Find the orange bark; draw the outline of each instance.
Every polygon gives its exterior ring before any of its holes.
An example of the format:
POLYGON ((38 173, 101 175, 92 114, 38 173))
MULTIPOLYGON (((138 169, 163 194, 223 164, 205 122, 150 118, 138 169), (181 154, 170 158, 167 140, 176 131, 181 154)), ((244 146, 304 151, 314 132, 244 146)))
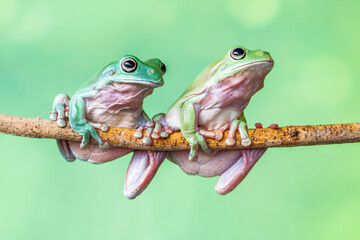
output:
MULTIPOLYGON (((349 124, 315 125, 307 126, 295 126, 281 127, 277 129, 266 128, 256 129, 248 129, 248 133, 252 141, 251 146, 246 148, 281 147, 303 146, 360 142, 360 123, 351 123, 349 124)), ((58 127, 56 123, 50 120, 41 120, 40 118, 32 119, 0 114, 0 132, 20 136, 36 138, 46 138, 61 139, 75 141, 81 141, 81 135, 78 134, 68 126, 64 128, 58 127)), ((175 132, 165 139, 154 140, 152 146, 145 146, 140 139, 136 139, 133 135, 136 129, 118 128, 110 127, 108 132, 99 132, 100 137, 113 146, 160 151, 169 151, 186 150, 190 148, 188 143, 180 132, 175 132)), ((206 139, 211 149, 241 149, 246 147, 241 146, 240 137, 238 133, 236 136, 236 145, 232 147, 227 146, 224 141, 228 131, 225 131, 223 140, 219 141, 211 139, 206 139)), ((95 142, 93 138, 91 142, 95 142)))

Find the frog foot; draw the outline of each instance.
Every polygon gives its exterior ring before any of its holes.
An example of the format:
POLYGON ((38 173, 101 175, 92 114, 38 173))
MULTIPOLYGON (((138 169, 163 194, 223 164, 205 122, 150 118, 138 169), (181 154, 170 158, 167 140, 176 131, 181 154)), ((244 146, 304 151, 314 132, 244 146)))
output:
POLYGON ((88 122, 91 126, 102 131, 103 132, 107 132, 109 130, 109 126, 105 124, 97 123, 88 122))
POLYGON ((109 144, 101 139, 100 137, 93 126, 92 127, 91 123, 86 123, 82 125, 71 125, 71 126, 75 131, 83 136, 80 146, 81 149, 86 149, 89 147, 90 137, 90 136, 94 138, 98 143, 100 148, 104 150, 108 149, 109 148, 109 144))
POLYGON ((202 136, 213 139, 219 141, 223 139, 224 131, 228 129, 229 129, 228 133, 226 137, 225 144, 228 146, 234 146, 236 143, 236 131, 239 131, 241 136, 241 142, 243 146, 248 146, 252 143, 247 133, 246 126, 246 124, 240 124, 243 122, 239 119, 234 119, 232 122, 227 124, 216 130, 208 130, 200 129, 199 131, 202 136))
POLYGON ((53 121, 57 121, 57 125, 60 127, 64 127, 66 126, 66 122, 68 118, 69 114, 69 104, 70 98, 65 94, 59 94, 55 97, 53 105, 52 110, 50 113, 50 119, 53 121))
POLYGON ((215 139, 215 140, 219 141, 223 139, 224 131, 229 128, 229 124, 227 124, 225 125, 219 129, 215 130, 207 130, 200 128, 199 129, 199 133, 203 136, 207 138, 215 139))
POLYGON ((140 127, 135 131, 134 136, 134 137, 139 139, 142 138, 142 142, 146 145, 148 146, 152 144, 152 139, 155 139, 166 138, 174 132, 179 131, 180 129, 170 126, 167 125, 165 119, 165 114, 157 114, 153 119, 153 121, 148 121, 145 125, 140 127), (143 135, 143 130, 146 129, 145 135, 143 135))
POLYGON ((196 131, 195 133, 191 133, 189 134, 184 131, 182 132, 184 136, 188 141, 190 145, 189 161, 196 161, 198 158, 198 152, 199 146, 201 147, 202 151, 206 154, 211 154, 212 152, 210 148, 208 146, 203 135, 201 135, 200 131, 196 131))
POLYGON ((251 140, 248 135, 247 131, 247 127, 246 122, 241 119, 233 119, 231 123, 224 126, 223 128, 228 129, 229 129, 228 133, 226 137, 225 144, 228 146, 234 146, 236 143, 236 132, 239 131, 241 139, 241 144, 244 146, 250 146, 251 144, 251 140))

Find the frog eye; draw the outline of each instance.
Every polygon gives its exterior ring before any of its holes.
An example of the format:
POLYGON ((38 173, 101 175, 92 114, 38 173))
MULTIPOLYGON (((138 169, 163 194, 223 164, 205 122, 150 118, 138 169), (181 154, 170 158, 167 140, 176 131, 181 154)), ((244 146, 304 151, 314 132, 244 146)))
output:
POLYGON ((244 58, 246 54, 246 51, 242 48, 236 48, 232 50, 230 54, 231 57, 235 60, 239 60, 244 58))
POLYGON ((165 63, 164 65, 162 62, 160 67, 163 74, 165 74, 166 70, 166 68, 165 63))
POLYGON ((129 73, 135 71, 137 67, 137 63, 135 59, 129 57, 127 58, 126 58, 122 61, 121 66, 124 71, 129 73))

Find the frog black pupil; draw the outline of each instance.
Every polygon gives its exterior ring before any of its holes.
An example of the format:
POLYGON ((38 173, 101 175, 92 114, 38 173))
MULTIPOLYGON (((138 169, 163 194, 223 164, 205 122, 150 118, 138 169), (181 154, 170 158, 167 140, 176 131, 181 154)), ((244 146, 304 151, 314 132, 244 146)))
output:
POLYGON ((125 62, 124 64, 127 68, 131 69, 135 67, 135 62, 130 60, 126 61, 125 62))
POLYGON ((236 56, 240 56, 244 54, 244 50, 240 48, 237 48, 233 50, 233 54, 236 56))

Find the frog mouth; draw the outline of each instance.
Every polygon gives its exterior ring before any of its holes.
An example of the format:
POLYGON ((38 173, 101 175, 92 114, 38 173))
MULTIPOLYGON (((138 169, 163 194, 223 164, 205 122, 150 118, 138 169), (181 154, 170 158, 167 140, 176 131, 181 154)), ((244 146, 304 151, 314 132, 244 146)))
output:
POLYGON ((159 82, 152 82, 142 79, 118 79, 113 81, 115 82, 114 83, 131 84, 137 84, 147 86, 154 88, 159 87, 163 85, 163 80, 162 82, 160 78, 158 81, 159 82))
POLYGON ((242 69, 254 66, 254 67, 258 65, 264 65, 264 68, 269 69, 269 71, 271 70, 274 64, 274 61, 272 60, 262 60, 264 61, 259 61, 250 63, 240 66, 239 66, 232 68, 228 69, 228 71, 233 72, 231 71, 238 70, 242 70, 242 69))

